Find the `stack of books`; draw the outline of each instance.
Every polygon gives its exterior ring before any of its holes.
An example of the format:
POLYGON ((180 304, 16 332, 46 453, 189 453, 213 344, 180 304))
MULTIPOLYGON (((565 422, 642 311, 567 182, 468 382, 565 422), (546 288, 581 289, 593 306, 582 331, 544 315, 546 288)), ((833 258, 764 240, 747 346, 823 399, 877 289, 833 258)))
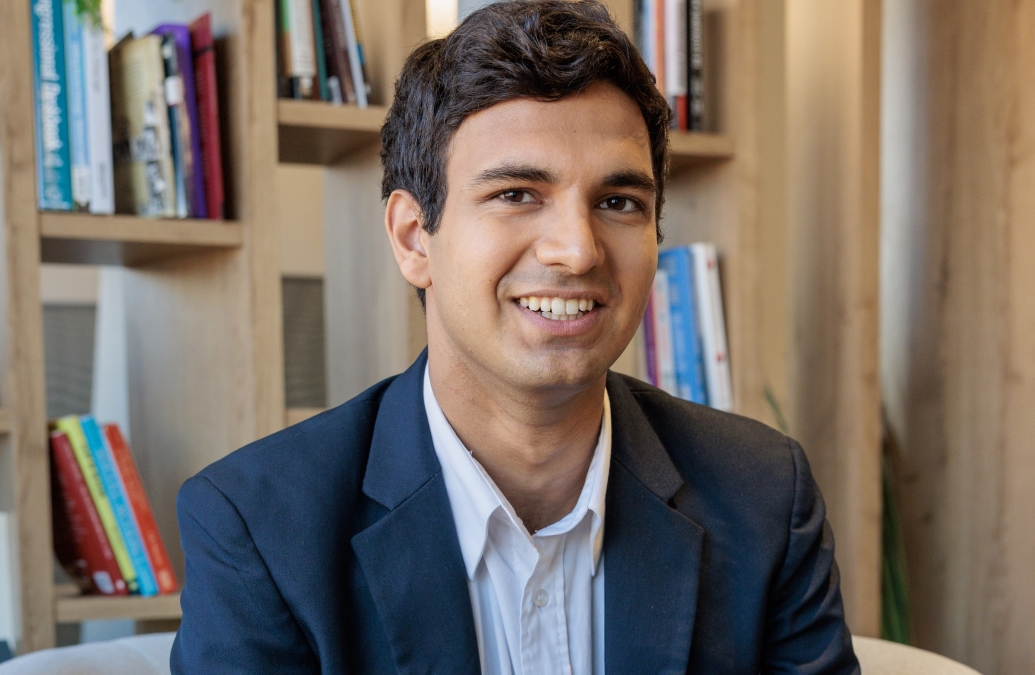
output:
POLYGON ((99 426, 92 416, 73 416, 62 417, 53 423, 50 436, 53 528, 55 552, 59 562, 84 593, 111 595, 138 594, 144 596, 172 593, 177 590, 177 582, 131 453, 117 425, 99 426))
POLYGON ((368 107, 370 91, 363 52, 363 44, 356 13, 354 0, 278 0, 276 4, 278 33, 278 93, 281 98, 320 100, 338 104, 353 104, 363 108, 368 107))
POLYGON ((675 396, 726 411, 733 409, 731 377, 716 247, 712 244, 703 243, 660 251, 658 268, 643 323, 643 335, 647 377, 652 384, 675 396))
POLYGON ((673 128, 686 131, 704 131, 705 114, 702 0, 634 0, 634 38, 643 58, 655 76, 658 88, 666 96, 673 111, 673 128))
POLYGON ((105 45, 105 27, 76 0, 30 0, 32 10, 39 208, 49 210, 74 210, 102 214, 117 212, 152 217, 186 217, 220 219, 224 217, 224 190, 216 74, 210 18, 207 13, 190 25, 162 24, 151 34, 137 39, 130 33, 108 51, 105 45))

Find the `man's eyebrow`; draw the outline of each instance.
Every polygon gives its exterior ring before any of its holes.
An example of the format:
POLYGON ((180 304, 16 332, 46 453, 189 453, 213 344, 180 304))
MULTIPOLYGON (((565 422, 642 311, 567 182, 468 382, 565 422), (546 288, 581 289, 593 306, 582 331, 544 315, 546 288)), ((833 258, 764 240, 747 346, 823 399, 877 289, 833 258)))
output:
POLYGON ((504 164, 481 172, 469 183, 469 187, 474 187, 486 184, 496 183, 504 181, 514 181, 530 183, 551 183, 556 181, 556 176, 549 171, 529 165, 509 164, 504 164))
POLYGON ((609 188, 633 188, 642 190, 646 192, 656 193, 658 188, 656 182, 651 175, 635 170, 621 171, 608 175, 602 182, 602 187, 609 188))

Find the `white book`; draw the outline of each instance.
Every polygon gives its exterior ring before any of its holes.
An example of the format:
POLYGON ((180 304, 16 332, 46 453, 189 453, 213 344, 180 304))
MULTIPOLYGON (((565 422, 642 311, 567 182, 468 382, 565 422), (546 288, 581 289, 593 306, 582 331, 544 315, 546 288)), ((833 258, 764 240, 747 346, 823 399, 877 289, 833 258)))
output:
POLYGON ((348 54, 348 58, 356 95, 358 108, 368 108, 368 99, 365 79, 363 73, 363 65, 358 36, 358 31, 354 21, 354 16, 352 4, 352 0, 341 0, 342 21, 348 54))
POLYGON ((715 244, 699 244, 690 246, 693 257, 697 305, 701 335, 706 384, 709 403, 712 407, 726 411, 733 411, 732 387, 717 255, 715 244))
POLYGON ((686 96, 688 83, 687 68, 688 45, 687 40, 687 0, 656 0, 664 2, 665 22, 664 27, 665 37, 664 41, 665 49, 665 78, 664 89, 666 97, 671 101, 675 96, 686 96))
POLYGON ((669 294, 669 281, 667 272, 662 269, 657 269, 652 291, 652 301, 654 325, 655 357, 659 383, 659 388, 674 396, 678 396, 678 391, 673 343, 672 330, 671 308, 669 294))
POLYGON ((298 79, 299 90, 306 99, 311 96, 314 80, 317 74, 312 7, 311 0, 289 0, 285 9, 289 10, 289 43, 290 47, 289 64, 290 76, 298 79))
POLYGON ((87 132, 90 167, 90 212, 97 214, 113 214, 115 209, 112 143, 112 129, 108 55, 105 43, 104 28, 87 23, 84 27, 82 38, 88 126, 87 132))

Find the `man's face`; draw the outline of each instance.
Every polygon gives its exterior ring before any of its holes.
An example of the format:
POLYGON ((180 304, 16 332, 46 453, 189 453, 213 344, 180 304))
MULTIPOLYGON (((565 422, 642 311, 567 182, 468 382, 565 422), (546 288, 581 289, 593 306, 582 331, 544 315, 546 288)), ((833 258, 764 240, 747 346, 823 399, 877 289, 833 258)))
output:
POLYGON ((427 314, 429 339, 469 367, 520 389, 539 390, 581 388, 598 381, 628 345, 644 312, 657 263, 655 192, 647 128, 637 105, 614 86, 597 83, 580 94, 550 103, 523 99, 501 103, 467 118, 453 137, 447 161, 447 197, 439 229, 434 235, 420 234, 428 260, 427 314))

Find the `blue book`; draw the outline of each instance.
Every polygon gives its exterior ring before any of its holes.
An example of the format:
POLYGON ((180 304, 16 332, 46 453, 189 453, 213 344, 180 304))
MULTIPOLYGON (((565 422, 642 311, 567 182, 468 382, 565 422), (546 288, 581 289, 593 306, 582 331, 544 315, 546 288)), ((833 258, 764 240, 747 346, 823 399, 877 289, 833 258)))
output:
POLYGON ((707 405, 707 392, 703 361, 703 355, 695 296, 692 256, 689 247, 678 247, 659 252, 659 268, 666 270, 669 281, 669 300, 678 393, 680 397, 703 405, 707 405))
POLYGON ((104 491, 111 505, 119 530, 123 537, 127 552, 137 573, 141 596, 158 595, 158 589, 152 565, 147 555, 138 525, 109 445, 93 417, 89 415, 80 417, 80 423, 92 457, 97 468, 104 491))
POLYGON ((82 210, 88 209, 91 195, 91 168, 89 152, 89 128, 87 116, 87 99, 82 17, 77 16, 75 0, 64 0, 64 19, 66 74, 71 166, 71 179, 72 197, 75 207, 82 210))
POLYGON ((32 0, 33 62, 37 158, 37 185, 39 209, 68 210, 73 208, 66 83, 62 0, 32 0))

